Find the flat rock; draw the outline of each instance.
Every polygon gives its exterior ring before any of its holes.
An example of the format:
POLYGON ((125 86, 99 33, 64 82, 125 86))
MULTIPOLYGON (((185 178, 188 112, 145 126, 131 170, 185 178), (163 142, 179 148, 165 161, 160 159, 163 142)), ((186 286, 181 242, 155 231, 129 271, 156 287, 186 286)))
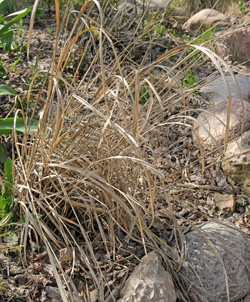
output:
MULTIPOLYGON (((228 91, 225 85, 222 77, 221 77, 204 86, 200 89, 200 92, 208 99, 214 102, 215 104, 229 97, 228 92, 228 91)), ((235 78, 239 86, 241 93, 243 99, 247 101, 248 100, 250 100, 250 77, 245 76, 241 75, 236 75, 235 78)), ((226 76, 226 78, 228 82, 232 96, 236 98, 240 98, 240 95, 236 85, 232 77, 230 76, 226 76)))
MULTIPOLYGON (((131 11, 137 14, 142 14, 144 13, 143 8, 143 0, 122 0, 120 3, 119 8, 128 11, 126 12, 131 12, 131 11)), ((148 9, 151 10, 162 8, 166 7, 169 3, 171 1, 167 0, 145 0, 144 3, 144 10, 148 9)))
POLYGON ((188 20, 184 25, 184 29, 191 31, 197 30, 200 26, 203 28, 208 28, 219 22, 224 22, 228 23, 229 19, 223 14, 216 10, 208 8, 206 8, 197 13, 190 18, 188 20))
MULTIPOLYGON (((151 9, 155 9, 153 8, 157 9, 159 7, 163 7, 168 5, 170 1, 168 0, 145 0, 144 3, 144 5, 150 8, 151 9)), ((143 1, 144 0, 136 0, 139 4, 143 5, 143 1)))
POLYGON ((219 223, 210 221, 200 225, 197 230, 192 231, 185 236, 187 246, 186 265, 182 267, 181 272, 193 285, 193 287, 200 296, 200 301, 219 302, 227 302, 227 296, 225 276, 225 272, 227 273, 230 302, 233 302, 246 296, 250 290, 249 270, 250 266, 250 242, 246 235, 237 230, 233 224, 226 221, 220 221, 227 226, 224 226, 219 223), (212 242, 214 248, 210 247, 212 242), (218 254, 221 259, 218 259, 218 254))
POLYGON ((245 63, 246 65, 250 65, 250 29, 248 28, 243 28, 232 32, 232 31, 224 37, 221 42, 216 44, 216 48, 218 55, 224 59, 228 59, 231 61, 236 61, 240 63, 245 63))
POLYGON ((50 286, 46 286, 45 288, 47 295, 48 298, 51 299, 58 299, 58 301, 62 301, 59 289, 55 287, 50 286))
POLYGON ((233 141, 227 145, 224 161, 222 163, 222 168, 226 175, 227 175, 231 178, 236 182, 242 185, 246 190, 250 190, 250 135, 250 131, 248 131, 235 141, 233 141))
MULTIPOLYGON (((212 148, 216 146, 216 142, 218 146, 223 145, 225 136, 226 125, 227 121, 227 117, 228 99, 226 99, 219 103, 214 106, 210 106, 207 110, 199 114, 199 115, 194 123, 193 128, 194 130, 193 139, 195 143, 200 142, 205 149, 212 148)), ((232 98, 232 103, 230 115, 229 133, 228 134, 227 141, 238 137, 241 135, 241 130, 243 118, 243 112, 241 100, 236 98, 232 98)), ((250 103, 243 100, 245 115, 243 129, 243 133, 250 130, 250 103)))
POLYGON ((234 212, 235 210, 236 202, 233 194, 225 194, 215 193, 214 197, 214 201, 216 205, 216 206, 221 212, 225 211, 226 212, 230 212, 228 211, 234 212))
POLYGON ((170 275, 164 268, 161 263, 160 257, 153 251, 148 254, 142 258, 141 262, 136 268, 126 282, 124 287, 121 292, 119 302, 151 302, 155 301, 160 302, 175 302, 177 298, 174 285, 172 279, 170 275))

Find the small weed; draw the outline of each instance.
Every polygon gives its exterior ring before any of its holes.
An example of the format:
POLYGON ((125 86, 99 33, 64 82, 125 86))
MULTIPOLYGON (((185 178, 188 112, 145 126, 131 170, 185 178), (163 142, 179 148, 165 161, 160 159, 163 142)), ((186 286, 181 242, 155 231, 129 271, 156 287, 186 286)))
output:
POLYGON ((9 156, 7 160, 4 165, 4 175, 6 179, 4 183, 2 180, 2 187, 0 199, 0 218, 2 219, 6 217, 9 213, 13 213, 13 194, 12 190, 14 186, 14 179, 13 166, 13 162, 9 156))
POLYGON ((193 88, 197 86, 196 80, 195 77, 195 72, 193 70, 189 70, 186 77, 184 77, 186 78, 182 80, 182 85, 183 85, 188 88, 193 88))
POLYGON ((13 71, 16 65, 16 63, 17 65, 20 60, 21 60, 22 56, 21 54, 16 60, 10 67, 10 70, 13 71))
POLYGON ((244 0, 240 0, 239 3, 239 8, 242 14, 243 14, 245 9, 244 4, 244 0))
POLYGON ((189 42, 194 45, 201 45, 207 42, 212 41, 215 37, 215 35, 216 27, 208 30, 205 30, 203 29, 200 35, 193 40, 188 36, 186 38, 187 42, 189 42))
POLYGON ((0 10, 1 14, 5 15, 10 14, 17 10, 17 5, 16 0, 9 0, 7 1, 3 1, 1 2, 0 0, 0 10))
POLYGON ((51 28, 49 27, 46 28, 48 33, 51 38, 52 35, 51 28))
POLYGON ((156 29, 155 29, 158 35, 161 37, 165 34, 166 30, 165 22, 160 22, 162 23, 157 24, 156 29))
MULTIPOLYGON (((139 103, 142 105, 146 103, 149 99, 150 98, 149 89, 149 85, 147 84, 143 86, 142 86, 140 90, 139 97, 139 103)), ((133 92, 134 98, 135 96, 135 92, 133 92)))
POLYGON ((143 26, 142 31, 145 32, 145 28, 147 28, 146 32, 145 37, 146 40, 150 40, 153 34, 157 34, 158 35, 161 37, 166 33, 166 23, 161 19, 159 17, 157 18, 152 22, 152 15, 149 13, 143 23, 142 22, 143 26))
POLYGON ((3 66, 2 61, 0 58, 0 78, 5 79, 7 77, 7 73, 3 66))
MULTIPOLYGON (((11 27, 13 24, 19 21, 31 11, 32 7, 30 7, 30 8, 13 13, 6 16, 1 15, 0 18, 0 41, 1 39, 0 47, 6 52, 10 52, 12 49, 12 44, 14 41, 13 35, 14 31, 11 27), (11 17, 13 19, 9 20, 11 17), (7 19, 10 21, 6 21, 7 19)), ((20 26, 19 24, 19 35, 22 28, 22 22, 20 26)))
POLYGON ((236 42, 234 46, 233 57, 233 61, 237 60, 237 47, 236 42))

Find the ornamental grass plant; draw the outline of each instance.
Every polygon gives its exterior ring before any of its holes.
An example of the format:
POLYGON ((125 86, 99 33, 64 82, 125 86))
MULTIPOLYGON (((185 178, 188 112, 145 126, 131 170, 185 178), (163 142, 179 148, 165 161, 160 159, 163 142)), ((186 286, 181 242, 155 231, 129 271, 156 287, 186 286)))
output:
MULTIPOLYGON (((115 283, 109 282, 113 277, 112 270, 129 272, 128 263, 139 263, 138 253, 144 254, 152 250, 157 250, 163 258, 164 264, 173 277, 176 287, 188 298, 188 282, 178 272, 185 259, 185 244, 184 235, 173 209, 175 202, 169 192, 169 185, 166 176, 167 167, 162 164, 164 157, 169 162, 169 154, 176 148, 181 148, 182 140, 187 139, 192 146, 192 123, 201 101, 197 96, 197 90, 205 81, 189 86, 183 84, 188 74, 196 72, 206 59, 223 75, 225 71, 233 76, 227 64, 209 49, 198 45, 184 44, 165 51, 155 59, 152 50, 156 44, 157 32, 152 32, 153 21, 144 27, 142 20, 132 24, 130 17, 120 12, 111 2, 86 1, 79 11, 73 10, 69 3, 62 16, 58 0, 55 1, 57 27, 52 65, 48 73, 48 87, 43 87, 43 94, 33 95, 31 81, 27 104, 42 103, 37 130, 31 135, 25 132, 21 141, 16 137, 15 179, 16 183, 14 188, 15 204, 14 209, 23 221, 20 244, 26 246, 22 251, 22 261, 26 265, 30 246, 35 242, 39 249, 46 249, 61 296, 64 301, 90 301, 90 293, 97 289, 99 301, 103 301, 110 296, 116 302, 115 283), (176 131, 180 134, 176 142, 167 141, 176 131), (68 254, 66 262, 58 254, 65 248, 68 254), (85 284, 79 297, 79 279, 84 280, 85 284), (70 268, 64 264, 70 261, 70 268), (73 67, 71 63, 76 56, 73 67)), ((195 146, 200 154, 197 163, 203 173, 207 164, 201 146, 195 146)), ((179 178, 184 177, 189 165, 188 159, 182 172, 176 170, 179 178)), ((28 56, 32 45, 28 45, 28 56)), ((175 179, 175 175, 167 174, 175 179)))

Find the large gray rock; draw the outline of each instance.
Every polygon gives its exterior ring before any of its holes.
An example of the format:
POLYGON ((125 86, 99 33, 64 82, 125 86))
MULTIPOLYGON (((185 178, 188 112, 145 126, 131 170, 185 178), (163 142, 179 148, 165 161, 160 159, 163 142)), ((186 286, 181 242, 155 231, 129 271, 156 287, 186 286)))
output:
POLYGON ((126 282, 124 288, 122 289, 119 302, 171 302, 175 302, 177 297, 172 279, 169 273, 162 266, 160 257, 153 251, 143 257, 140 263, 126 282))
MULTIPOLYGON (((222 77, 221 77, 202 87, 200 91, 205 97, 212 101, 216 104, 228 97, 228 91, 223 81, 222 77)), ((239 86, 242 96, 242 97, 245 101, 250 100, 250 77, 249 77, 242 75, 237 75, 235 77, 239 86)), ((230 76, 226 76, 232 95, 232 97, 239 98, 240 98, 240 96, 236 85, 232 77, 230 76)))
POLYGON ((187 253, 186 257, 187 265, 181 269, 181 273, 190 281, 194 288, 200 295, 201 301, 218 302, 227 302, 226 280, 225 271, 228 279, 228 285, 230 297, 230 302, 243 298, 250 290, 249 270, 250 266, 250 242, 247 236, 236 230, 234 225, 228 222, 222 221, 227 227, 215 222, 207 222, 198 227, 199 231, 195 230, 186 235, 187 253), (211 246, 212 242, 213 248, 211 246))
POLYGON ((245 133, 235 141, 233 141, 227 145, 227 149, 226 149, 224 161, 222 163, 222 167, 225 173, 226 174, 235 181, 243 186, 246 190, 250 190, 250 131, 245 133))
POLYGON ((190 18, 188 20, 184 25, 184 29, 191 30, 197 30, 200 26, 204 28, 206 28, 210 27, 219 22, 224 22, 228 23, 229 21, 229 19, 223 14, 216 10, 207 8, 208 9, 204 9, 194 15, 190 18))
MULTIPOLYGON (((217 145, 221 146, 224 142, 227 121, 227 117, 228 99, 226 99, 219 103, 214 106, 210 106, 205 112, 200 113, 193 125, 194 131, 193 139, 195 143, 201 142, 204 148, 207 149, 213 148, 217 145)), ((241 134, 241 130, 243 119, 243 111, 245 113, 243 129, 243 133, 250 130, 250 103, 243 100, 244 107, 244 111, 242 105, 241 100, 236 98, 232 98, 232 105, 230 115, 229 131, 227 139, 230 140, 239 137, 241 134)))

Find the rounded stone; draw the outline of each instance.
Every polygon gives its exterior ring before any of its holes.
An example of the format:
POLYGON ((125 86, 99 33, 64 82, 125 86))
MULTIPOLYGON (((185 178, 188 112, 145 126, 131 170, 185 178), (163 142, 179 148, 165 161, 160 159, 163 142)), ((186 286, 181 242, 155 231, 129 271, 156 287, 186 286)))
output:
MULTIPOLYGON (((193 138, 195 143, 200 142, 205 149, 209 149, 216 146, 220 146, 224 144, 228 112, 227 114, 228 103, 228 99, 227 99, 219 103, 214 106, 210 106, 207 110, 199 114, 193 126, 194 131, 193 138)), ((243 120, 244 122, 243 127, 243 133, 250 130, 250 103, 241 100, 237 98, 232 98, 231 107, 229 129, 227 140, 228 141, 232 139, 237 138, 241 135, 243 120), (244 105, 244 111, 242 105, 242 101, 244 105), (243 119, 243 111, 244 113, 244 121, 243 119)))
POLYGON ((250 290, 249 270, 250 266, 250 242, 246 235, 245 235, 232 224, 226 221, 221 221, 224 225, 213 221, 204 223, 198 229, 191 232, 186 235, 186 245, 187 249, 186 260, 186 265, 181 269, 181 273, 189 280, 196 292, 200 295, 201 301, 218 302, 228 302, 226 286, 226 278, 228 282, 230 302, 233 302, 244 297, 250 290))
POLYGON ((203 28, 207 28, 212 26, 216 23, 221 22, 229 22, 229 19, 223 14, 216 10, 208 8, 207 8, 200 11, 194 15, 190 18, 188 20, 184 25, 184 29, 191 30, 197 30, 201 25, 203 28))

